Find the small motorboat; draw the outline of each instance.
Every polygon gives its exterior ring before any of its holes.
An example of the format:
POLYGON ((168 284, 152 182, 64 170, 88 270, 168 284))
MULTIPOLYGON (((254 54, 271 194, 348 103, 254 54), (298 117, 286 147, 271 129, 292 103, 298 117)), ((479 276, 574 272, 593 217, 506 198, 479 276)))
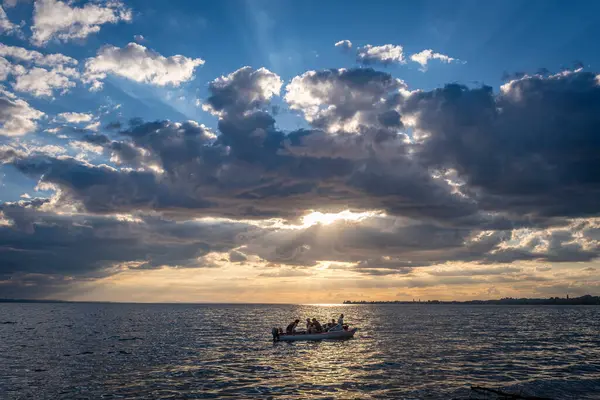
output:
POLYGON ((273 341, 290 341, 313 340, 330 340, 335 339, 339 340, 352 338, 358 329, 358 328, 347 329, 334 331, 330 331, 319 333, 298 333, 292 334, 280 333, 277 328, 272 328, 273 341))

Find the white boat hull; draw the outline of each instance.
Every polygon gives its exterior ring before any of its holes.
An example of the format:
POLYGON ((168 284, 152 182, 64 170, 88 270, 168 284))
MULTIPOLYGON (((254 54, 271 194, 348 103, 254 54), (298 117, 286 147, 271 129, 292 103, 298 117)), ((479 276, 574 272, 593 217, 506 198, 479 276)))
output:
POLYGON ((343 339, 347 339, 352 338, 358 329, 354 328, 349 330, 334 331, 312 334, 280 334, 277 340, 282 341, 291 341, 314 340, 320 340, 343 339))

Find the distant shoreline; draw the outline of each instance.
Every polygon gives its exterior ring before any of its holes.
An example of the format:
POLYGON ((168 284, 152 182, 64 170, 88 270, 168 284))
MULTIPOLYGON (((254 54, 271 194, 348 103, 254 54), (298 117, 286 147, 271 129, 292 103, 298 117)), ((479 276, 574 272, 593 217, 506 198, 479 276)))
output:
POLYGON ((458 301, 454 300, 450 301, 435 300, 419 301, 421 300, 405 301, 352 301, 348 300, 343 302, 343 304, 357 305, 364 304, 424 304, 441 304, 464 305, 600 305, 600 296, 583 295, 585 296, 571 298, 567 297, 566 298, 552 297, 546 299, 540 298, 505 298, 493 300, 478 300, 458 301))

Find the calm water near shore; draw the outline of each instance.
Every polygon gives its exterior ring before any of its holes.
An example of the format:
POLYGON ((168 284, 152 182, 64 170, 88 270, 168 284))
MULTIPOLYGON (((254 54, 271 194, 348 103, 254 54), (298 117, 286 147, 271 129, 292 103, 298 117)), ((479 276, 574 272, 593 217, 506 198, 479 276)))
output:
POLYGON ((128 398, 142 399, 243 398, 321 398, 344 399, 360 398, 431 399, 470 398, 470 385, 499 388, 558 399, 600 399, 600 306, 462 306, 440 305, 358 305, 340 306, 274 305, 212 305, 76 304, 16 304, 0 304, 0 399, 105 399, 128 398), (337 316, 341 311, 346 315, 346 321, 361 328, 355 339, 344 341, 273 343, 270 334, 271 326, 286 326, 291 319, 315 317, 323 321, 337 316))

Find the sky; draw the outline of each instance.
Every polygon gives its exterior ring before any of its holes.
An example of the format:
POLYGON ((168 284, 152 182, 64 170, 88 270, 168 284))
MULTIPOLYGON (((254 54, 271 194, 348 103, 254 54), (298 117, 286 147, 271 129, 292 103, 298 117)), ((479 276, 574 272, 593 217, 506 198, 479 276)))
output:
POLYGON ((600 293, 600 51, 600 3, 593 1, 451 1, 389 2, 339 1, 118 1, 3 0, 0 10, 0 297, 94 301, 171 302, 335 303, 347 300, 475 299, 593 295, 600 293))

